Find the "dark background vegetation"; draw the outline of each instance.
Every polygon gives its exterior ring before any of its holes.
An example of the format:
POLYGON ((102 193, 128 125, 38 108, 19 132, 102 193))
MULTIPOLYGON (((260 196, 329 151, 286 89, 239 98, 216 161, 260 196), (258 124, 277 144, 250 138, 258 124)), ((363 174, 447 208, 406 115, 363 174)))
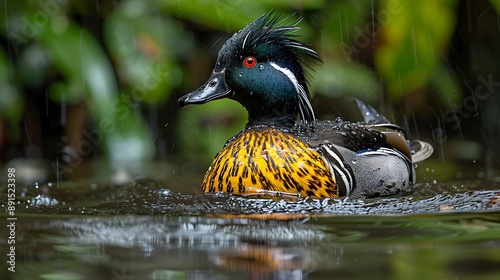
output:
MULTIPOLYGON (((325 62, 321 65, 314 65, 313 104, 319 119, 332 119, 339 116, 356 121, 362 119, 349 97, 361 98, 407 129, 411 136, 431 142, 435 149, 434 157, 421 168, 421 181, 464 178, 485 178, 493 181, 499 164, 500 106, 500 36, 499 1, 490 0, 442 1, 375 0, 231 1, 182 1, 158 0, 98 1, 41 0, 37 1, 3 1, 0 15, 0 164, 26 169, 26 181, 65 180, 88 165, 95 167, 83 175, 89 176, 98 171, 95 166, 139 171, 145 169, 155 172, 188 176, 192 172, 203 172, 226 140, 242 128, 246 120, 246 113, 236 102, 225 100, 180 110, 176 99, 202 84, 210 75, 218 50, 230 35, 270 9, 285 15, 301 16, 302 40, 310 43, 325 62), (169 164, 149 169, 151 162, 169 164)), ((191 178, 199 184, 200 176, 191 178)))

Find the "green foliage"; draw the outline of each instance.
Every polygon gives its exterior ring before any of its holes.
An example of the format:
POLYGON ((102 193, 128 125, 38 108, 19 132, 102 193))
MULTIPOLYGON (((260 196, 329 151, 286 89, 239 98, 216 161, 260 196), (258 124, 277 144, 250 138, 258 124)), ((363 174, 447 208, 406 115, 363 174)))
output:
POLYGON ((145 1, 126 1, 107 18, 105 28, 105 41, 116 64, 120 79, 138 102, 158 103, 165 102, 173 88, 179 86, 181 79, 181 65, 177 62, 187 56, 193 49, 193 41, 191 36, 185 32, 183 26, 158 13, 154 6, 145 1))
POLYGON ((378 95, 377 95, 379 87, 377 78, 374 72, 364 65, 355 63, 350 64, 344 63, 337 63, 333 61, 325 61, 324 66, 318 68, 313 85, 313 90, 323 95, 337 98, 344 96, 351 96, 363 99, 363 100, 373 102, 378 95))
MULTIPOLYGON (((0 48, 0 117, 13 124, 19 123, 23 115, 24 89, 46 86, 49 97, 56 102, 72 104, 87 104, 94 123, 104 131, 104 146, 110 159, 125 158, 150 159, 154 153, 154 144, 146 122, 139 109, 144 104, 151 106, 174 102, 172 92, 177 96, 201 85, 199 76, 210 72, 216 49, 224 42, 218 40, 225 38, 265 12, 272 9, 285 15, 294 14, 305 17, 299 26, 303 28, 299 40, 311 42, 324 61, 324 65, 314 65, 312 92, 332 97, 355 96, 373 103, 381 94, 381 89, 390 100, 400 100, 413 91, 423 94, 436 91, 444 105, 455 102, 462 96, 457 78, 447 69, 443 58, 455 28, 457 15, 457 1, 362 0, 358 1, 341 0, 335 1, 316 0, 284 1, 202 0, 188 1, 153 0, 149 1, 127 0, 111 4, 90 2, 48 0, 44 1, 9 1, 5 3, 6 12, 0 14, 0 33, 8 42, 16 59, 16 65, 11 65, 4 48, 0 48), (84 17, 99 17, 102 22, 98 27, 85 25, 84 17), (205 59, 197 64, 192 61, 201 54, 205 59)), ((177 145, 182 153, 190 158, 202 157, 208 161, 230 136, 243 127, 245 110, 232 102, 218 101, 214 103, 180 111, 176 129, 182 143, 177 145), (213 119, 228 120, 232 127, 218 127, 220 122, 213 119)), ((500 1, 490 0, 491 5, 500 10, 500 1)))
POLYGON ((63 26, 56 29, 48 26, 41 32, 40 40, 52 62, 59 71, 64 75, 67 88, 73 90, 61 92, 63 97, 66 92, 73 92, 73 99, 78 99, 84 100, 88 98, 90 104, 89 108, 97 118, 110 117, 111 113, 109 107, 117 93, 114 84, 113 70, 106 56, 94 38, 84 29, 72 22, 65 21, 63 26), (73 91, 79 91, 75 94, 73 91))
POLYGON ((500 12, 500 0, 489 0, 489 1, 494 8, 495 8, 497 12, 500 12))
MULTIPOLYGON (((63 1, 40 1, 37 5, 25 3, 21 5, 16 4, 8 5, 9 11, 7 20, 9 28, 3 31, 17 56, 19 57, 18 72, 11 74, 13 78, 22 82, 18 88, 12 87, 2 95, 2 106, 8 106, 9 110, 2 110, 3 114, 8 122, 15 123, 21 118, 21 111, 18 106, 13 106, 14 102, 20 103, 13 93, 25 87, 40 86, 48 82, 48 96, 56 102, 73 104, 86 103, 97 127, 103 132, 104 140, 104 147, 111 160, 136 161, 151 159, 154 155, 154 148, 152 138, 148 131, 146 122, 142 118, 140 112, 133 110, 133 102, 124 103, 116 86, 115 73, 105 50, 95 37, 87 29, 82 27, 69 17, 67 10, 71 4, 63 1), (52 81, 48 75, 55 71, 64 78, 52 81)), ((7 63, 0 60, 1 68, 6 67, 7 63)), ((164 95, 168 95, 169 91, 165 91, 164 95)))
POLYGON ((355 31, 358 27, 363 25, 367 19, 367 14, 361 11, 368 11, 370 8, 371 2, 366 0, 365 0, 355 2, 349 1, 333 1, 331 6, 326 10, 323 16, 325 19, 324 28, 321 30, 323 35, 322 38, 325 50, 323 51, 333 50, 340 51, 345 44, 352 44, 355 36, 355 31))
POLYGON ((213 28, 225 31, 236 31, 242 28, 259 16, 272 9, 279 11, 289 11, 291 13, 298 11, 321 9, 327 1, 321 0, 304 0, 293 2, 285 0, 274 1, 270 0, 258 0, 254 1, 234 0, 193 0, 181 0, 177 1, 165 0, 157 0, 158 7, 163 11, 174 16, 190 20, 206 27, 213 28))
POLYGON ((461 90, 458 81, 452 74, 445 66, 440 64, 436 68, 433 72, 428 82, 432 88, 433 88, 440 98, 443 104, 460 102, 461 94, 461 90))
POLYGON ((65 77, 65 81, 55 84, 50 88, 55 91, 51 96, 63 98, 67 93, 70 97, 63 100, 83 101, 87 102, 89 108, 97 123, 110 122, 113 129, 109 129, 104 135, 107 150, 111 159, 124 161, 150 159, 153 155, 152 139, 145 129, 147 125, 128 104, 121 104, 116 102, 119 96, 115 86, 116 82, 110 62, 106 55, 93 37, 84 29, 72 22, 60 22, 58 28, 50 28, 55 25, 47 25, 39 37, 42 44, 56 67, 65 77), (121 108, 127 110, 127 114, 118 114, 121 108), (111 110, 109 109, 111 104, 119 104, 111 110))
POLYGON ((380 10, 387 10, 387 17, 379 19, 382 28, 380 45, 376 50, 376 67, 386 83, 389 95, 393 98, 401 98, 407 93, 424 86, 437 71, 438 65, 442 62, 440 58, 444 48, 449 41, 454 30, 455 20, 456 0, 440 1, 427 0, 421 1, 405 1, 386 0, 381 1, 380 10))

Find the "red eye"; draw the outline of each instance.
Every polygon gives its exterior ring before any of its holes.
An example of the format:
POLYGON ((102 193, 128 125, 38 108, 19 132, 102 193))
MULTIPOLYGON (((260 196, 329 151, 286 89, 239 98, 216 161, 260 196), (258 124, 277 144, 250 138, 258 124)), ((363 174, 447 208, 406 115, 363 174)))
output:
POLYGON ((256 58, 252 57, 253 56, 249 56, 245 58, 243 64, 246 67, 252 68, 253 67, 257 64, 257 62, 256 58))

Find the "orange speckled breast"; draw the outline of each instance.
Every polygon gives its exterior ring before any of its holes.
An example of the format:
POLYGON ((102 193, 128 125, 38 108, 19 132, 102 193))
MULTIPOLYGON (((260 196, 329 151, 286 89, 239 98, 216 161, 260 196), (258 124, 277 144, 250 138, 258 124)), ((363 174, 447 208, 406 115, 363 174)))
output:
POLYGON ((312 197, 338 197, 338 189, 332 170, 319 153, 288 133, 268 128, 249 129, 238 135, 227 144, 216 156, 204 179, 202 188, 202 192, 227 192, 244 194, 248 193, 248 189, 267 190, 277 192, 292 193, 312 197))

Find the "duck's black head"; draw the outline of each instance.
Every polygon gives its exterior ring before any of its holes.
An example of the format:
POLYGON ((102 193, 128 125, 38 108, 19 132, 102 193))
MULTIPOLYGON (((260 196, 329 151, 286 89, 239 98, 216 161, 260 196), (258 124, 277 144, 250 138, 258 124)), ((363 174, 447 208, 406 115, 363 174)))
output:
POLYGON ((304 58, 309 57, 319 60, 317 53, 305 45, 295 40, 295 33, 298 29, 297 24, 300 20, 295 21, 292 25, 284 25, 287 19, 283 20, 271 12, 263 15, 235 34, 225 43, 219 52, 215 67, 209 80, 198 89, 180 98, 179 103, 182 108, 190 104, 200 104, 225 97, 238 101, 248 110, 249 122, 246 126, 261 123, 275 123, 294 124, 298 115, 305 121, 314 121, 315 117, 310 102, 305 69, 304 58))

